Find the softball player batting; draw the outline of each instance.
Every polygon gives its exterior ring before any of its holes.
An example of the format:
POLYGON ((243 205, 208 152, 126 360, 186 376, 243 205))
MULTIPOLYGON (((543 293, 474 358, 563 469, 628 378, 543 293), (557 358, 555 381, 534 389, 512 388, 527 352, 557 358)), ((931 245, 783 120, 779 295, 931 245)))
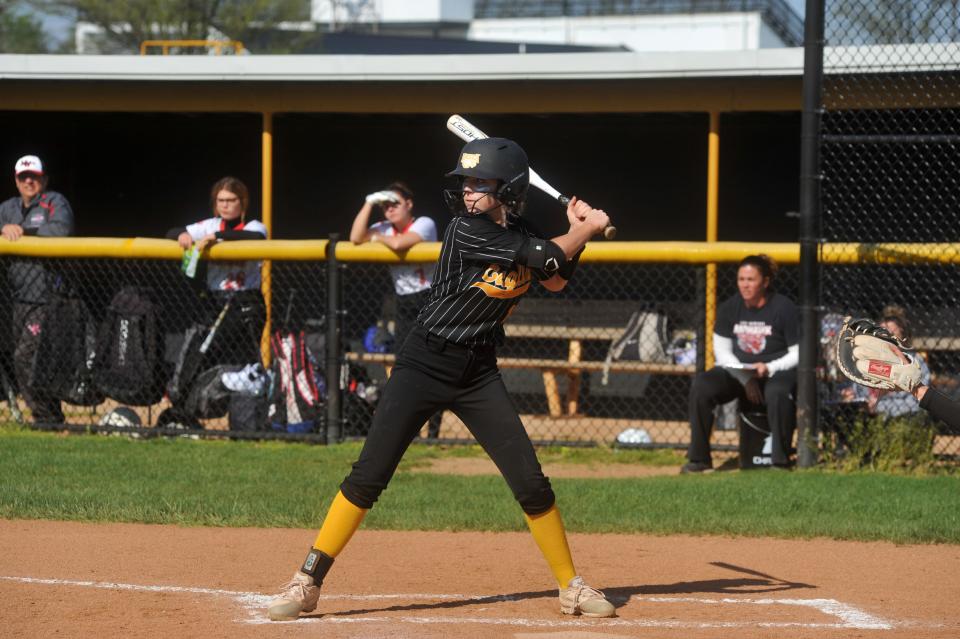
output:
POLYGON ((567 209, 569 232, 551 240, 543 239, 521 215, 529 185, 527 155, 517 143, 500 137, 471 141, 463 147, 456 167, 447 174, 458 179, 459 188, 443 192, 454 217, 445 234, 429 299, 397 356, 396 364, 382 395, 362 451, 334 499, 304 563, 268 606, 271 620, 291 620, 316 608, 323 578, 392 477, 401 458, 427 418, 442 408, 454 411, 495 462, 525 514, 526 521, 559 586, 560 610, 565 614, 605 617, 615 616, 614 606, 597 590, 587 586, 575 570, 555 496, 501 378, 496 359, 496 348, 504 339, 502 323, 535 279, 551 291, 561 291, 571 277, 586 241, 609 225, 608 214, 572 197, 567 209))

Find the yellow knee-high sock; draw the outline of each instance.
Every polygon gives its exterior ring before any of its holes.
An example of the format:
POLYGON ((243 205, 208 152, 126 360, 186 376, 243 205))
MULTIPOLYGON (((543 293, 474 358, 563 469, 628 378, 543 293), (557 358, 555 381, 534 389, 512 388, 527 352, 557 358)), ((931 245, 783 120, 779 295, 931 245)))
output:
POLYGON ((357 507, 345 498, 339 490, 330 507, 314 543, 313 547, 334 559, 342 551, 360 525, 368 510, 357 507))
POLYGON ((558 509, 555 505, 545 512, 537 515, 525 515, 528 526, 534 538, 556 579, 560 588, 566 588, 569 582, 576 574, 567 540, 564 526, 558 509))

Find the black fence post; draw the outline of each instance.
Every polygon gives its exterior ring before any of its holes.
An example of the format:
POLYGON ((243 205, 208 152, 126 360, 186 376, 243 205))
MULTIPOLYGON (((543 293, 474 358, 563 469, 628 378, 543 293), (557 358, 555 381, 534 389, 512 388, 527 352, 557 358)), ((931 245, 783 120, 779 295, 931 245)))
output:
POLYGON ((706 365, 706 343, 708 335, 708 331, 705 325, 706 318, 707 274, 706 272, 708 267, 705 265, 696 267, 696 298, 701 302, 698 306, 699 310, 697 314, 696 323, 697 328, 696 333, 696 372, 704 372, 706 365))
POLYGON ((341 322, 339 265, 336 259, 336 245, 340 234, 334 233, 329 235, 326 254, 327 272, 327 323, 325 374, 327 382, 326 440, 328 444, 339 442, 341 435, 341 393, 341 322))
POLYGON ((802 468, 817 464, 818 410, 816 373, 817 369, 819 338, 818 306, 819 302, 819 277, 818 256, 820 217, 819 133, 822 102, 824 0, 808 0, 806 6, 802 128, 801 133, 800 216, 800 302, 801 322, 797 395, 798 463, 802 468))

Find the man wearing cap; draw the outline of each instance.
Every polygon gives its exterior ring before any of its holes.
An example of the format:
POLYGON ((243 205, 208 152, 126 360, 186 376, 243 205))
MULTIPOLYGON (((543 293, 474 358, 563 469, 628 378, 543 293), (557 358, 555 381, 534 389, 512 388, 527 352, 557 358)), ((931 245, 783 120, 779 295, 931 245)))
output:
MULTIPOLYGON (((58 398, 44 396, 42 389, 31 388, 30 376, 43 328, 46 305, 49 301, 49 290, 57 285, 54 274, 46 270, 40 260, 29 259, 10 261, 8 275, 14 303, 13 313, 14 367, 20 390, 33 413, 34 421, 42 423, 62 423, 64 418, 58 398)), ((48 179, 40 158, 34 155, 25 155, 15 163, 15 183, 20 195, 0 203, 0 235, 5 241, 15 242, 25 235, 43 237, 61 237, 70 235, 73 230, 73 212, 66 198, 60 193, 46 190, 48 179)))

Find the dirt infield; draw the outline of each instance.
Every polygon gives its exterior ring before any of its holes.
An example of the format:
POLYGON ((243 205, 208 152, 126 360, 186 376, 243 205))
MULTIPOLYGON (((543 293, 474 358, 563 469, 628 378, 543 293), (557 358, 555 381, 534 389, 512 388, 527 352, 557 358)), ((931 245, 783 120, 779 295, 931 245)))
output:
POLYGON ((223 529, 123 524, 100 525, 41 521, 0 521, 0 615, 3 637, 108 637, 177 639, 191 637, 391 637, 483 637, 600 639, 610 637, 789 637, 793 638, 878 637, 943 638, 960 636, 956 598, 960 590, 960 546, 900 546, 884 543, 610 535, 571 535, 571 544, 580 569, 591 583, 603 588, 619 608, 616 619, 590 620, 560 616, 548 571, 528 534, 360 531, 331 571, 317 612, 295 623, 268 623, 262 609, 268 595, 294 571, 313 538, 314 531, 279 529, 223 529))

